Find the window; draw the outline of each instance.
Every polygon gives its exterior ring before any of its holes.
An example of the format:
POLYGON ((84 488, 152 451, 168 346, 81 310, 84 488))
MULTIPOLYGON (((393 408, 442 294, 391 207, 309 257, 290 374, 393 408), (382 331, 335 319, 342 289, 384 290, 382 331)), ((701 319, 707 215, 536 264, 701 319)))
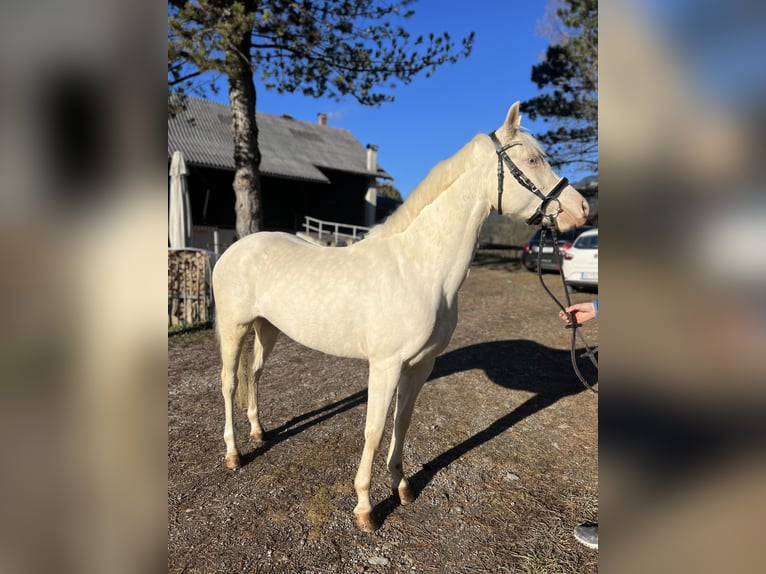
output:
POLYGON ((589 235, 581 236, 575 241, 574 246, 579 249, 598 249, 598 235, 597 234, 593 235, 589 235))

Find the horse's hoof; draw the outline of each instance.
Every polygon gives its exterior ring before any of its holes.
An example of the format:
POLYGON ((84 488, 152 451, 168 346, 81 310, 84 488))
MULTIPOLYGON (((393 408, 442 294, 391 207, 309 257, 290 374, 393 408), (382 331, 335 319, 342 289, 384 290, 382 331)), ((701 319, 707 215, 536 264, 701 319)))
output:
POLYGON ((373 517, 372 512, 367 512, 360 514, 355 514, 355 523, 358 528, 364 532, 371 533, 375 532, 378 528, 378 525, 373 517))
POLYGON ((228 454, 225 459, 225 463, 227 468, 232 470, 240 468, 241 464, 240 459, 240 454, 228 454))
POLYGON ((249 436, 250 436, 250 441, 255 445, 260 445, 266 441, 265 433, 262 431, 259 432, 251 432, 249 436))
POLYGON ((409 486, 409 485, 398 488, 398 490, 394 489, 394 494, 397 495, 402 505, 406 505, 414 502, 415 498, 409 486))

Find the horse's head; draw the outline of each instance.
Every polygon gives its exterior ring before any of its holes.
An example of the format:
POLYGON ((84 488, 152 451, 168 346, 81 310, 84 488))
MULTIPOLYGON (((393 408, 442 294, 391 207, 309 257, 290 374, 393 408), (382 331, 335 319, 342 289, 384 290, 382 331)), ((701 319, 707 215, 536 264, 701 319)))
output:
POLYGON ((589 212, 588 204, 581 194, 570 185, 557 186, 561 179, 551 168, 539 143, 528 133, 520 129, 519 101, 512 105, 502 126, 494 132, 495 148, 492 158, 501 158, 503 166, 503 180, 502 193, 498 193, 497 177, 494 173, 493 183, 489 185, 488 192, 491 205, 503 213, 527 219, 534 215, 544 202, 546 196, 555 196, 555 198, 545 202, 543 223, 555 221, 558 229, 565 231, 584 224, 589 212), (510 162, 502 160, 502 155, 506 155, 510 162))

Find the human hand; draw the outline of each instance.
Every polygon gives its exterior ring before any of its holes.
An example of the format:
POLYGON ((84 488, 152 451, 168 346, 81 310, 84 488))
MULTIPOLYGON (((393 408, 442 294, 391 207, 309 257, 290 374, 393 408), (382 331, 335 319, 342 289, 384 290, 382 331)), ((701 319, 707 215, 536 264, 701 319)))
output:
MULTIPOLYGON (((566 311, 572 314, 576 323, 581 324, 595 317, 596 315, 595 307, 593 302, 587 302, 585 303, 577 303, 566 308, 566 311)), ((559 316, 569 324, 570 322, 568 316, 564 311, 560 311, 559 316)))

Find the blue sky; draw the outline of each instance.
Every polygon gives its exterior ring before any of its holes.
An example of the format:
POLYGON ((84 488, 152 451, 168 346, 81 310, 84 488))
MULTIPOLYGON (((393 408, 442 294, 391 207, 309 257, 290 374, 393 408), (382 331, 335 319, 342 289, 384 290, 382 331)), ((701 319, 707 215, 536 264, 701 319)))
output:
MULTIPOLYGON (((296 95, 282 95, 267 91, 256 82, 258 111, 274 114, 288 114, 299 120, 315 122, 319 112, 328 113, 328 125, 350 130, 362 145, 375 144, 379 146, 379 164, 394 177, 394 184, 405 198, 435 164, 453 154, 478 133, 490 132, 501 124, 510 105, 516 100, 526 100, 540 92, 530 80, 532 66, 543 59, 549 40, 539 32, 547 1, 477 0, 470 2, 448 2, 436 0, 421 0, 414 4, 415 16, 404 24, 414 37, 421 33, 447 31, 457 41, 473 30, 476 34, 472 55, 456 64, 442 66, 429 79, 419 75, 411 84, 397 87, 394 102, 375 107, 362 106, 350 97, 339 102, 296 95)), ((523 120, 522 124, 534 134, 548 129, 545 123, 523 120)), ((228 104, 226 89, 209 98, 228 104)), ((573 181, 590 174, 559 173, 573 181)))

